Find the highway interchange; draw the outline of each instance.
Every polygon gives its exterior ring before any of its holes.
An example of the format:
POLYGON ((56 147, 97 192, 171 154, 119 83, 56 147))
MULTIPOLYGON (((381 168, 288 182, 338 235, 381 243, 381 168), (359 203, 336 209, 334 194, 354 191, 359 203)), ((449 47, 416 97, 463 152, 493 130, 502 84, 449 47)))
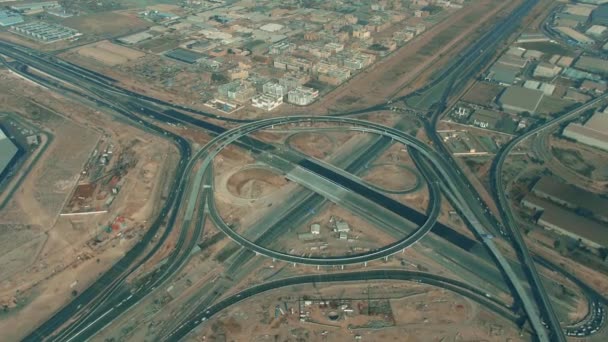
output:
MULTIPOLYGON (((538 296, 542 305, 550 308, 550 304, 542 299, 542 290, 533 298, 519 285, 520 279, 510 271, 509 263, 504 260, 486 229, 505 229, 487 217, 487 207, 483 206, 464 176, 451 166, 452 161, 443 153, 437 153, 427 145, 395 129, 343 117, 291 117, 252 122, 245 120, 226 120, 242 126, 227 131, 219 126, 205 122, 203 118, 226 119, 222 117, 171 104, 115 87, 113 80, 81 68, 32 51, 6 43, 0 43, 0 52, 22 63, 43 71, 68 84, 75 85, 90 92, 81 91, 77 94, 65 86, 35 76, 22 67, 10 65, 13 70, 37 82, 64 92, 74 94, 119 113, 137 125, 172 139, 180 149, 181 160, 176 175, 174 188, 158 218, 151 226, 141 242, 88 289, 25 339, 34 341, 46 337, 59 341, 65 341, 85 339, 120 315, 124 308, 131 307, 174 274, 187 260, 189 253, 203 228, 201 215, 193 215, 213 198, 211 191, 202 191, 198 201, 194 191, 185 194, 186 184, 198 184, 192 188, 198 190, 210 176, 204 172, 190 177, 192 166, 203 156, 208 164, 223 147, 235 142, 251 148, 255 144, 241 138, 257 129, 291 122, 316 120, 335 123, 347 130, 357 130, 386 136, 416 149, 423 157, 424 163, 432 163, 432 170, 442 177, 427 178, 427 184, 434 194, 440 187, 451 202, 459 205, 459 211, 476 231, 479 238, 495 256, 515 287, 527 315, 540 341, 563 340, 563 334, 558 322, 546 330, 540 317, 542 310, 535 308, 538 296), (139 291, 131 292, 124 282, 126 276, 144 262, 159 248, 170 231, 184 202, 187 220, 183 223, 178 246, 168 262, 152 274, 148 283, 142 284, 139 291), (201 127, 217 135, 213 142, 193 156, 189 143, 182 138, 151 123, 150 118, 171 123, 181 122, 201 127), (160 232, 160 226, 167 226, 158 242, 150 249, 152 238, 160 232), (73 317, 79 318, 58 334, 52 335, 73 317), (201 119, 179 112, 184 111, 199 115, 201 119)), ((280 260, 317 265, 336 265, 363 262, 387 256, 399 251, 423 237, 436 221, 436 205, 431 205, 428 224, 396 244, 365 255, 352 256, 346 259, 304 258, 274 251, 247 241, 243 241, 229 229, 223 232, 248 249, 280 260)), ((471 69, 471 61, 483 62, 483 49, 475 45, 461 55, 460 64, 454 63, 434 84, 450 79, 452 84, 465 79, 471 69)), ((579 109, 539 127, 514 141, 501 151, 494 170, 496 177, 493 183, 495 189, 504 189, 500 171, 509 152, 522 140, 579 114, 579 109)), ((531 259, 510 216, 510 209, 504 195, 497 191, 501 212, 511 241, 515 240, 526 261, 531 259)), ((246 297, 244 292, 241 297, 229 297, 192 318, 173 333, 182 334, 196 326, 197 322, 246 297)), ((497 41, 495 34, 505 34, 500 22, 500 29, 476 44, 489 44, 497 41)), ((360 111, 354 114, 370 112, 381 109, 403 98, 360 111)), ((371 274, 354 272, 346 278, 353 281, 362 275, 372 278, 371 274)), ((438 114, 424 123, 430 132, 438 114)), ((543 314, 550 324, 556 319, 549 315, 553 310, 547 309, 543 314)), ((444 101, 451 89, 451 84, 443 95, 440 102, 444 101)), ((263 289, 259 288, 245 294, 254 295, 263 289)), ((542 288, 540 281, 534 281, 535 286, 542 288)), ((311 280, 299 279, 303 284, 311 280)), ((535 1, 528 1, 529 7, 535 1)), ((260 147, 253 147, 258 153, 260 147)), ((433 198, 441 197, 437 193, 433 198)), ((593 101, 601 102, 603 98, 593 101)))

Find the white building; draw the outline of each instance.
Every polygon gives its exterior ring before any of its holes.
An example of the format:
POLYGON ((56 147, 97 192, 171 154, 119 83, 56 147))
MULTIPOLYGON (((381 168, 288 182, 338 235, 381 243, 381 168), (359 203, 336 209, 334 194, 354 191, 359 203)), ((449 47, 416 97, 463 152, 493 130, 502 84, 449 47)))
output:
POLYGON ((271 111, 279 106, 283 103, 283 96, 279 96, 267 94, 260 94, 252 97, 252 104, 254 107, 263 109, 267 111, 271 111))
POLYGON ((315 98, 319 96, 318 90, 309 87, 299 86, 294 89, 288 92, 288 102, 293 104, 305 106, 313 102, 315 98))
POLYGON ((312 224, 310 228, 310 230, 311 234, 315 235, 319 235, 320 233, 320 225, 318 224, 312 224))
POLYGON ((350 232, 350 228, 347 222, 341 221, 340 221, 336 223, 336 230, 337 232, 342 233, 350 232))
POLYGON ((282 97, 286 95, 287 93, 287 87, 283 85, 273 82, 268 82, 263 85, 263 93, 282 97))

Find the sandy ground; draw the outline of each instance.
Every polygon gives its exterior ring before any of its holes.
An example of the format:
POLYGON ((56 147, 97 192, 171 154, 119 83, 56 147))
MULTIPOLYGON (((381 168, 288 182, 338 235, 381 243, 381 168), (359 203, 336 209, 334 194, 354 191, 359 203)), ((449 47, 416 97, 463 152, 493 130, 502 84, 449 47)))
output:
POLYGON ((72 291, 78 292, 85 288, 129 249, 136 240, 149 218, 155 213, 162 202, 160 194, 166 191, 163 179, 169 179, 176 159, 175 149, 162 139, 116 121, 108 115, 69 101, 48 91, 17 79, 11 79, 11 89, 5 89, 0 100, 5 108, 18 112, 35 124, 50 130, 55 136, 48 149, 37 163, 7 206, 0 214, 0 224, 4 233, 9 228, 12 241, 23 243, 0 257, 5 266, 0 284, 0 300, 11 308, 0 316, 0 330, 13 332, 3 336, 7 340, 15 340, 46 319, 52 313, 73 297, 72 291), (127 174, 123 187, 107 214, 72 217, 58 217, 59 213, 77 181, 84 163, 88 159, 101 135, 115 144, 118 148, 128 144, 134 149, 139 161, 127 174), (115 233, 102 233, 101 227, 112 221, 118 215, 124 216, 127 224, 120 237, 115 233), (101 239, 100 243, 91 245, 92 239, 101 239))
POLYGON ((126 63, 140 58, 146 55, 145 53, 125 47, 111 43, 108 41, 102 41, 97 43, 78 48, 75 51, 82 56, 90 58, 110 66, 113 66, 126 63))
POLYGON ((464 298, 441 290, 409 283, 372 283, 358 285, 344 284, 337 286, 325 284, 313 288, 301 286, 271 292, 246 301, 231 308, 204 324, 201 331, 190 335, 188 341, 274 341, 278 340, 335 341, 352 341, 356 338, 365 341, 446 341, 450 340, 523 341, 530 337, 520 337, 516 327, 464 298), (306 295, 309 299, 320 298, 331 302, 326 308, 313 300, 310 306, 297 301, 306 295), (334 308, 331 304, 333 298, 342 299, 348 309, 353 308, 353 314, 343 313, 340 306, 334 308), (299 322, 299 308, 309 317, 307 322, 299 322), (386 327, 374 329, 356 328, 367 325, 386 327), (337 313, 338 320, 330 320, 331 311, 337 313), (368 305, 373 308, 369 316, 367 309, 368 305), (283 315, 277 307, 284 311, 283 315), (276 317, 275 310, 279 313, 276 317))

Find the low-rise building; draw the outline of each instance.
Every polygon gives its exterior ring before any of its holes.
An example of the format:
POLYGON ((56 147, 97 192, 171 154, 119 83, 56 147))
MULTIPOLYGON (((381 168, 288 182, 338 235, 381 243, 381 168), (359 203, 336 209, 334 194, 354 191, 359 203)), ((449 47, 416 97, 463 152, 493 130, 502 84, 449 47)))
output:
POLYGON ((320 230, 321 228, 320 224, 312 224, 310 228, 310 230, 311 234, 315 235, 319 235, 320 234, 320 230))
POLYGON ((595 43, 595 41, 587 36, 577 31, 570 27, 561 26, 557 26, 556 30, 580 44, 586 45, 595 43))
POLYGON ((264 93, 276 96, 280 96, 282 97, 286 95, 288 91, 287 87, 278 83, 272 82, 268 82, 263 85, 262 89, 264 93))
POLYGON ((590 100, 591 96, 582 93, 571 89, 568 89, 564 97, 564 99, 569 100, 571 100, 578 103, 584 103, 590 100))
POLYGON ((288 102, 294 104, 303 106, 308 105, 314 101, 318 97, 319 93, 317 89, 301 86, 299 86, 288 92, 288 102))
POLYGON ((345 233, 350 232, 350 227, 347 222, 343 221, 338 221, 336 224, 336 231, 340 233, 344 232, 345 233))
POLYGON ((604 93, 607 89, 607 85, 604 83, 588 80, 584 80, 580 87, 580 89, 585 91, 592 92, 599 94, 600 94, 604 93))
POLYGON ((576 123, 571 123, 564 129, 563 134, 564 136, 584 144, 608 151, 608 114, 606 113, 599 112, 595 114, 583 125, 576 123))
POLYGON ((537 223, 546 229, 571 238, 574 240, 580 240, 585 244, 593 248, 600 248, 608 246, 608 234, 605 233, 608 227, 594 220, 578 215, 573 211, 556 204, 548 200, 531 195, 527 195, 521 202, 522 206, 526 207, 533 210, 539 214, 537 223))
POLYGON ((9 139, 0 127, 0 182, 6 174, 11 163, 17 154, 18 150, 17 146, 13 144, 13 142, 9 139))
POLYGON ((561 72, 562 68, 552 64, 544 62, 542 62, 538 64, 534 70, 533 75, 534 77, 551 78, 556 76, 561 72))
POLYGON ((278 107, 283 103, 283 96, 274 95, 268 94, 258 94, 252 98, 252 104, 254 107, 269 111, 273 110, 278 107))
POLYGON ((244 103, 250 99, 255 93, 255 88, 248 83, 241 80, 237 80, 226 84, 224 84, 218 87, 218 92, 219 96, 223 98, 228 100, 232 100, 236 101, 240 103, 244 103))
POLYGON ((239 68, 235 68, 227 71, 226 73, 229 79, 232 80, 245 79, 250 76, 249 75, 249 71, 245 69, 239 68))
POLYGON ((9 26, 10 26, 21 23, 24 21, 22 16, 20 14, 5 10, 0 10, 0 26, 4 27, 9 26))
POLYGON ((535 114, 544 95, 543 91, 513 86, 507 88, 502 94, 499 99, 499 103, 505 111, 516 113, 527 112, 535 114))

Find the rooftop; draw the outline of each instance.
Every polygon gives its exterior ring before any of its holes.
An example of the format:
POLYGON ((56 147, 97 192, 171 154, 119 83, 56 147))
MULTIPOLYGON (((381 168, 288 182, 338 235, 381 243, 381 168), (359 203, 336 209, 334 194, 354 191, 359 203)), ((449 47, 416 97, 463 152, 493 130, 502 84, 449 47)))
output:
POLYGON ((584 239, 588 240, 603 246, 608 246, 608 227, 597 222, 579 215, 572 211, 544 199, 532 195, 528 195, 522 200, 530 203, 537 207, 543 208, 543 212, 539 221, 543 221, 553 226, 558 227, 584 239))
POLYGON ((512 86, 507 88, 500 97, 500 102, 503 106, 507 106, 520 108, 526 111, 535 112, 544 94, 543 92, 539 90, 529 89, 521 87, 512 86))
POLYGON ((605 211, 608 206, 608 200, 601 197, 595 194, 572 185, 564 183, 553 177, 546 176, 540 179, 534 186, 533 191, 535 194, 549 196, 560 200, 566 203, 573 208, 579 208, 577 207, 588 209, 599 217, 603 215, 608 215, 605 211))

